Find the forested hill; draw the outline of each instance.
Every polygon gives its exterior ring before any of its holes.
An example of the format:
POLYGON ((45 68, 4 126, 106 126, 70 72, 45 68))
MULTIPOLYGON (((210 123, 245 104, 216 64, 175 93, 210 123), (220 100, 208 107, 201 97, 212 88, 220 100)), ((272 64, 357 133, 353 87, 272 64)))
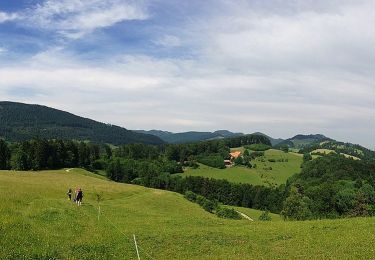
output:
POLYGON ((70 113, 40 105, 33 105, 11 102, 0 102, 0 137, 8 141, 20 141, 29 139, 35 137, 41 137, 49 139, 57 138, 62 139, 88 140, 94 142, 107 143, 115 145, 133 143, 158 144, 164 143, 160 138, 152 135, 134 132, 121 127, 102 123, 89 119, 74 115, 70 113))
POLYGON ((315 134, 305 135, 300 134, 293 137, 280 142, 276 145, 278 147, 287 146, 290 148, 296 148, 300 149, 315 143, 320 142, 331 140, 333 140, 323 135, 319 134, 315 134))
POLYGON ((194 142, 204 141, 211 140, 227 138, 235 137, 245 135, 242 133, 234 133, 227 130, 220 130, 213 132, 201 132, 193 131, 177 133, 167 132, 169 131, 153 130, 146 131, 144 130, 133 130, 140 133, 142 133, 154 135, 160 138, 164 141, 168 143, 174 144, 194 142))

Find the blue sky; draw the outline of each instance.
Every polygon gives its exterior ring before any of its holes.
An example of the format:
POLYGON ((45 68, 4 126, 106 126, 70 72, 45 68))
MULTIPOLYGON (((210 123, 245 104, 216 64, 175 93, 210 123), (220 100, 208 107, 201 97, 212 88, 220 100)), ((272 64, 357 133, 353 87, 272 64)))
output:
POLYGON ((214 0, 203 1, 149 0, 2 0, 0 4, 0 99, 47 105, 101 121, 120 125, 130 129, 160 129, 174 131, 226 129, 248 133, 261 131, 276 137, 289 137, 298 133, 321 133, 339 140, 352 142, 375 148, 375 66, 374 0, 284 0, 214 0))

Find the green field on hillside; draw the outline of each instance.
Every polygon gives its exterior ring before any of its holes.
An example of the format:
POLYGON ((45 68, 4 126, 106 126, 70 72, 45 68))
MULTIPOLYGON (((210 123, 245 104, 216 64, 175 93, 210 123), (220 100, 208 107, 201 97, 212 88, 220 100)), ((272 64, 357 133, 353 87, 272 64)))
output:
MULTIPOLYGON (((317 153, 328 154, 332 153, 336 153, 336 151, 329 149, 315 149, 315 150, 310 153, 312 154, 317 153)), ((350 155, 344 153, 340 153, 340 154, 345 156, 346 158, 350 158, 354 160, 360 160, 360 158, 350 155)))
POLYGON ((218 169, 202 165, 197 169, 188 169, 180 175, 185 176, 201 176, 219 179, 225 179, 232 182, 241 183, 248 183, 256 185, 267 185, 274 184, 276 185, 285 184, 286 180, 292 175, 300 172, 300 167, 302 163, 302 155, 293 153, 286 153, 279 150, 272 149, 265 151, 265 156, 259 157, 252 161, 252 165, 256 164, 256 168, 250 168, 239 166, 232 167, 225 169, 218 169), (271 162, 268 160, 276 160, 276 162, 271 162), (280 159, 284 160, 283 162, 279 162, 280 159))
MULTIPOLYGON (((373 243, 375 236, 375 218, 365 218, 295 222, 274 221, 268 222, 241 220, 225 220, 206 212, 197 205, 186 200, 180 194, 136 186, 111 182, 80 170, 62 171, 26 172, 0 171, 0 242, 0 259, 137 259, 132 237, 135 233, 140 249, 141 259, 297 259, 306 258, 325 259, 372 258, 375 254, 373 243), (68 187, 81 187, 85 193, 83 206, 79 207, 68 200, 65 193, 68 187), (98 221, 96 194, 101 194, 103 200, 101 204, 102 214, 98 221)), ((247 214, 255 218, 254 211, 242 209, 247 214)))

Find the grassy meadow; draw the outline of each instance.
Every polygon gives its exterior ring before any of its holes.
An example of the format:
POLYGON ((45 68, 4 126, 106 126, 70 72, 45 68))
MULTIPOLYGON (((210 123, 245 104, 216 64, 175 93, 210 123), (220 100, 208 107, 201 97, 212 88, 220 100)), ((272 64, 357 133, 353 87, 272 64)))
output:
POLYGON ((296 222, 284 222, 276 215, 272 215, 273 221, 267 222, 256 221, 260 213, 250 209, 237 208, 256 220, 224 220, 201 209, 198 205, 185 200, 180 194, 130 185, 115 183, 81 170, 62 171, 22 172, 0 171, 1 202, 0 207, 0 259, 137 259, 132 237, 135 233, 140 249, 141 259, 295 259, 299 258, 334 259, 362 258, 367 260, 375 255, 374 249, 372 245, 375 238, 375 218, 365 218, 296 222), (80 207, 67 200, 66 194, 67 188, 80 186, 84 191, 84 204, 80 207), (101 194, 101 209, 103 213, 98 221, 96 194, 101 194))
MULTIPOLYGON (((328 154, 332 153, 336 153, 336 151, 329 149, 316 149, 310 153, 313 153, 311 154, 315 153, 328 154)), ((340 153, 340 154, 345 156, 346 158, 350 158, 354 160, 360 160, 360 158, 350 155, 344 153, 340 153)))
MULTIPOLYGON (((279 150, 272 149, 265 151, 265 156, 259 157, 251 161, 252 165, 257 167, 249 169, 249 168, 241 166, 236 166, 225 169, 221 169, 213 168, 208 166, 202 165, 197 169, 188 169, 180 175, 185 176, 201 176, 219 179, 225 179, 232 182, 241 183, 247 183, 257 185, 276 185, 285 184, 286 180, 292 175, 300 172, 300 167, 302 163, 302 157, 300 154, 292 153, 286 153, 279 150), (275 160, 275 162, 271 162, 268 160, 275 160), (277 161, 281 159, 285 161, 277 161)), ((238 148, 237 150, 243 151, 243 149, 238 148)))

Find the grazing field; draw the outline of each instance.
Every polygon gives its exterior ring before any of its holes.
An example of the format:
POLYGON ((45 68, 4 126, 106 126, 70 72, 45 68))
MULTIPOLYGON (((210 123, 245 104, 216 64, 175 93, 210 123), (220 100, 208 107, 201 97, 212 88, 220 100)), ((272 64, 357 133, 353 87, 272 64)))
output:
POLYGON ((272 149, 265 151, 265 156, 258 157, 250 163, 257 168, 249 168, 241 166, 237 166, 225 169, 218 169, 202 165, 197 169, 188 169, 180 175, 185 176, 201 176, 219 179, 225 179, 232 182, 241 183, 247 183, 257 185, 276 185, 285 184, 286 180, 292 175, 300 172, 300 167, 302 163, 302 157, 300 154, 290 153, 286 153, 279 150, 272 149), (275 159, 275 162, 271 161, 275 159))
MULTIPOLYGON (((332 153, 336 153, 336 151, 328 149, 316 149, 310 153, 313 153, 311 154, 317 153, 328 154, 332 153)), ((350 155, 344 153, 340 153, 340 154, 345 156, 347 158, 352 158, 354 160, 360 160, 360 158, 350 155)))
POLYGON ((247 220, 229 220, 221 219, 205 211, 197 205, 186 200, 180 194, 136 186, 111 182, 81 170, 72 170, 68 172, 62 171, 23 172, 0 171, 0 242, 0 259, 137 259, 132 236, 135 234, 139 245, 141 259, 290 259, 305 258, 326 259, 373 258, 375 254, 373 243, 375 239, 375 218, 365 218, 295 222, 285 222, 272 215, 274 221, 266 222, 257 221, 257 211, 238 208, 243 212, 254 218, 254 222, 247 220), (79 207, 68 200, 65 193, 68 187, 81 187, 85 193, 83 206, 79 207), (102 214, 98 221, 96 194, 101 194, 102 198, 101 206, 102 214))

